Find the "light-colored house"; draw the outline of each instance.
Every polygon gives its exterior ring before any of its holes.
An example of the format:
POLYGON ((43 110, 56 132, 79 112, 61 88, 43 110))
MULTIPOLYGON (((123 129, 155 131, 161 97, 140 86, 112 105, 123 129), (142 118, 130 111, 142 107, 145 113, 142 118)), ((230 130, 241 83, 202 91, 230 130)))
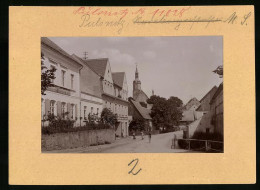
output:
POLYGON ((75 120, 75 126, 80 125, 80 120, 79 116, 80 108, 80 85, 79 87, 80 81, 79 71, 83 66, 72 58, 71 56, 50 40, 44 36, 41 40, 41 51, 43 54, 44 58, 43 62, 45 67, 50 68, 55 67, 56 69, 54 83, 54 87, 49 87, 45 93, 47 95, 42 95, 41 101, 42 119, 49 114, 53 114, 56 116, 64 117, 68 117, 73 120, 75 120), (64 114, 68 111, 68 115, 64 114))
POLYGON ((101 116, 102 108, 103 110, 102 92, 100 88, 100 76, 95 73, 82 59, 77 56, 73 54, 72 57, 76 60, 81 64, 83 65, 82 69, 80 71, 80 108, 81 106, 80 113, 81 121, 84 125, 88 119, 89 115, 95 115, 99 117, 101 116))
POLYGON ((108 58, 102 58, 98 59, 89 59, 85 60, 81 59, 80 61, 84 63, 89 68, 98 76, 98 80, 94 79, 99 83, 96 83, 96 92, 101 95, 102 103, 102 109, 106 108, 110 109, 113 113, 117 115, 118 122, 115 127, 116 129, 116 135, 124 137, 128 135, 128 124, 129 126, 128 119, 128 93, 126 77, 124 72, 116 73, 112 73, 112 72, 108 58))
POLYGON ((195 98, 190 99, 184 107, 185 110, 195 110, 199 107, 200 103, 197 99, 198 98, 193 97, 195 98))

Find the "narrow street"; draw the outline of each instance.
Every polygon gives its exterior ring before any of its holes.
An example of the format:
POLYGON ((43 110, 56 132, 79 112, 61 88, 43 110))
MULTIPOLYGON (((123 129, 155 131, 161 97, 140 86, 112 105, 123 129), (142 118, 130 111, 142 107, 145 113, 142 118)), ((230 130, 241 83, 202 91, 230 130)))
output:
MULTIPOLYGON (((186 150, 178 149, 171 149, 172 141, 172 140, 174 136, 174 132, 169 133, 155 135, 152 135, 152 138, 150 144, 147 134, 142 141, 141 136, 137 136, 135 140, 131 137, 127 143, 123 145, 119 145, 114 147, 109 147, 102 149, 97 150, 96 152, 105 153, 157 153, 182 152, 186 152, 186 150)), ((178 131, 180 132, 175 132, 175 134, 180 135, 182 135, 182 131, 178 131)))
POLYGON ((149 143, 149 140, 147 135, 145 135, 143 140, 142 141, 141 136, 137 136, 135 140, 131 137, 124 138, 120 139, 118 139, 114 142, 115 143, 96 146, 86 147, 81 147, 73 149, 59 150, 51 151, 47 151, 44 153, 169 153, 188 152, 192 152, 192 151, 181 149, 171 149, 172 141, 175 133, 179 139, 182 135, 182 131, 176 131, 178 132, 164 133, 165 134, 152 135, 151 143, 149 143))

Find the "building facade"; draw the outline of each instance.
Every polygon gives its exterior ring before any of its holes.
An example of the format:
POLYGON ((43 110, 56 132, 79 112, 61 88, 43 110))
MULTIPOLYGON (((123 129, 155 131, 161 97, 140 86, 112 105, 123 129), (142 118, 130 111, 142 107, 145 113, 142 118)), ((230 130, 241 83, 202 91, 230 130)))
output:
POLYGON ((93 116, 94 115, 100 118, 103 107, 102 92, 100 88, 100 76, 95 73, 82 59, 73 54, 72 57, 79 62, 83 66, 80 70, 80 111, 81 125, 83 124, 84 125, 88 120, 89 122, 89 116, 93 116))
POLYGON ((107 108, 111 110, 117 117, 118 122, 115 124, 116 135, 121 137, 125 137, 129 135, 128 128, 129 123, 128 120, 128 91, 126 77, 124 72, 116 73, 112 73, 112 72, 108 58, 102 58, 100 59, 89 59, 85 60, 81 59, 81 61, 89 67, 100 79, 94 81, 99 81, 96 84, 96 91, 99 97, 99 93, 102 101, 102 109, 107 108))
POLYGON ((61 117, 65 119, 70 119, 75 121, 74 124, 75 127, 80 126, 84 126, 89 119, 89 116, 95 116, 100 117, 103 108, 104 102, 102 98, 103 90, 101 84, 101 77, 94 71, 80 58, 75 55, 70 55, 57 45, 48 38, 41 38, 41 50, 44 56, 44 61, 43 59, 44 66, 49 69, 53 67, 56 67, 55 76, 56 77, 53 81, 54 86, 48 88, 44 95, 42 95, 41 104, 43 126, 48 126, 48 121, 45 121, 48 115, 51 114, 61 117))
POLYGON ((79 75, 79 71, 83 66, 76 61, 68 54, 54 43, 47 38, 41 38, 41 51, 44 57, 43 62, 45 67, 49 69, 53 67, 56 68, 55 77, 56 77, 53 81, 54 86, 50 87, 46 90, 45 95, 42 95, 41 101, 41 105, 43 125, 48 125, 48 123, 45 123, 44 119, 50 114, 64 118, 75 120, 75 127, 80 125, 79 111, 80 113, 80 98, 79 100, 80 92, 80 88, 79 84, 80 79, 79 75))
POLYGON ((214 132, 219 134, 223 136, 223 127, 224 123, 223 112, 223 83, 221 83, 218 88, 211 100, 210 105, 212 116, 212 120, 211 122, 214 127, 214 132))

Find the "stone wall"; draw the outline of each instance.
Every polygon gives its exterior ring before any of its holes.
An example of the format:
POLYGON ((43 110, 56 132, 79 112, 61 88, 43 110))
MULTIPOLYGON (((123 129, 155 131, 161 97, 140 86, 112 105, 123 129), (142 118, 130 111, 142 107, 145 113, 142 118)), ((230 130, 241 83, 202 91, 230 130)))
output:
POLYGON ((74 132, 66 133, 59 133, 48 135, 42 135, 41 144, 42 151, 51 150, 67 149, 71 148, 75 148, 84 146, 88 146, 100 143, 104 143, 106 142, 113 143, 115 140, 115 133, 114 129, 104 129, 100 130, 90 130, 74 132))

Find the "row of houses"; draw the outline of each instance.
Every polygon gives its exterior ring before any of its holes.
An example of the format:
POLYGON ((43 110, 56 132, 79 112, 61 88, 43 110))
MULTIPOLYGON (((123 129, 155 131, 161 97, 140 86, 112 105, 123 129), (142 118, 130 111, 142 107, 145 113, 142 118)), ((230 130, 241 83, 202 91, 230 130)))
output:
POLYGON ((88 119, 89 115, 94 115, 99 116, 104 108, 110 109, 113 113, 117 115, 116 134, 122 136, 128 136, 128 90, 125 72, 112 72, 111 66, 108 58, 96 59, 83 59, 74 54, 72 55, 69 54, 48 38, 44 37, 41 40, 41 51, 43 55, 43 62, 46 67, 50 69, 52 68, 56 68, 55 76, 56 78, 52 81, 54 85, 53 87, 49 87, 41 99, 41 112, 43 120, 49 114, 54 114, 55 116, 59 116, 63 118, 68 117, 75 121, 75 126, 83 126, 88 119))

